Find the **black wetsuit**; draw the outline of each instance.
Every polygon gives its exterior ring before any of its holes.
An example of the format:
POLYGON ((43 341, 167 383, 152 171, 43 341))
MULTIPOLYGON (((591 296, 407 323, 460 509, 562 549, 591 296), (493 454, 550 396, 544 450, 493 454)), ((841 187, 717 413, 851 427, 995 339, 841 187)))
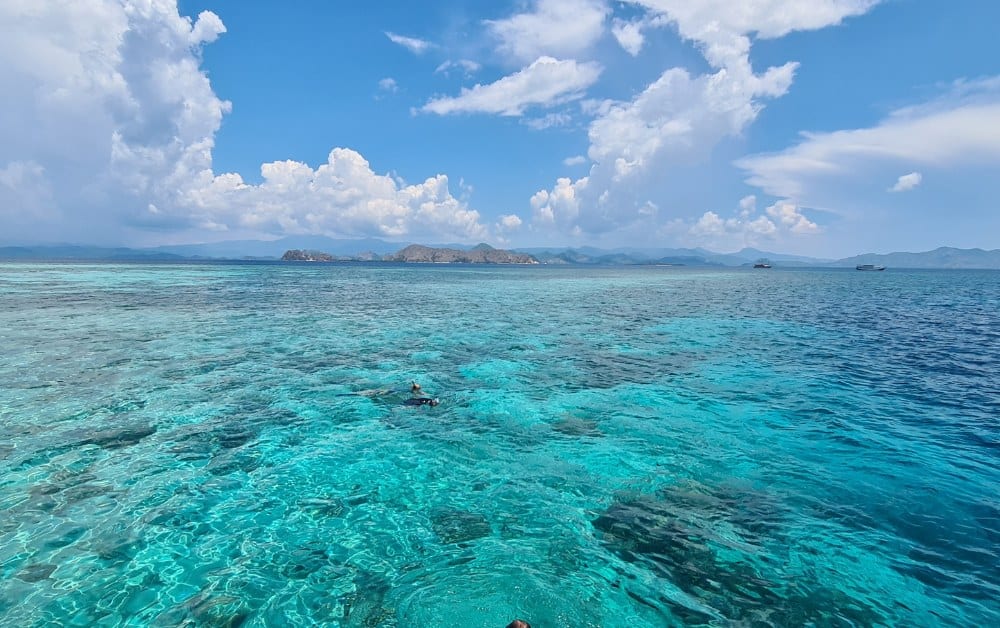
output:
POLYGON ((405 402, 404 400, 404 405, 413 406, 419 406, 426 405, 435 406, 439 403, 437 400, 432 398, 418 397, 408 398, 405 402))

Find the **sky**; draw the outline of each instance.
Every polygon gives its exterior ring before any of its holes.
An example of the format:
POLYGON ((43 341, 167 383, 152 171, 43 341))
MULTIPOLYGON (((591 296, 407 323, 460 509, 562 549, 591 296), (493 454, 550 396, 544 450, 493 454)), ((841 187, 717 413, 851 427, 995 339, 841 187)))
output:
POLYGON ((864 252, 921 251, 942 246, 1000 248, 1000 3, 990 0, 641 0, 395 1, 367 2, 220 0, 0 0, 0 244, 66 243, 141 246, 309 235, 431 243, 490 243, 496 246, 702 247, 723 253, 747 247, 819 257, 842 257, 864 252))

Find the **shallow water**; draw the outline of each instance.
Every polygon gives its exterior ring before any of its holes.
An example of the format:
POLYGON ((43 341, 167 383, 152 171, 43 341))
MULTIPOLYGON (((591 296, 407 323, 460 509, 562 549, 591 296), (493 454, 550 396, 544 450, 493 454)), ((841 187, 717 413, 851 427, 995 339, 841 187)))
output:
POLYGON ((273 264, 139 265, 2 264, 0 273, 0 626, 183 625, 503 626, 517 616, 537 627, 708 625, 997 625, 1000 612, 1000 272, 704 271, 662 268, 558 268, 273 264), (443 401, 434 408, 404 406, 412 379, 443 401))

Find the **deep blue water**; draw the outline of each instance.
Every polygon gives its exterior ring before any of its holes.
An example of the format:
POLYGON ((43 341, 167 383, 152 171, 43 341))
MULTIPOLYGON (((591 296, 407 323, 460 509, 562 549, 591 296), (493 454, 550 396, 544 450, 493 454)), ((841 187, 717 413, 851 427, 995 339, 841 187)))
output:
POLYGON ((663 268, 561 268, 341 265, 2 265, 0 279, 0 626, 183 625, 503 626, 518 616, 538 627, 714 625, 1000 625, 1000 271, 703 271, 663 268), (438 407, 405 406, 411 380, 442 401, 438 407))

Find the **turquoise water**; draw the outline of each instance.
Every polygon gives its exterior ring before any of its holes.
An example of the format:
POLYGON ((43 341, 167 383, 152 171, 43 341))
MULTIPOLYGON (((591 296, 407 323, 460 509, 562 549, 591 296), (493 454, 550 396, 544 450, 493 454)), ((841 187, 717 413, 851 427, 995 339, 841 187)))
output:
POLYGON ((707 271, 661 268, 595 269, 242 264, 222 265, 5 265, 0 266, 0 626, 183 625, 503 626, 518 616, 538 627, 713 625, 998 625, 1000 613, 1000 272, 707 271), (404 406, 411 379, 442 401, 438 407, 404 406))

